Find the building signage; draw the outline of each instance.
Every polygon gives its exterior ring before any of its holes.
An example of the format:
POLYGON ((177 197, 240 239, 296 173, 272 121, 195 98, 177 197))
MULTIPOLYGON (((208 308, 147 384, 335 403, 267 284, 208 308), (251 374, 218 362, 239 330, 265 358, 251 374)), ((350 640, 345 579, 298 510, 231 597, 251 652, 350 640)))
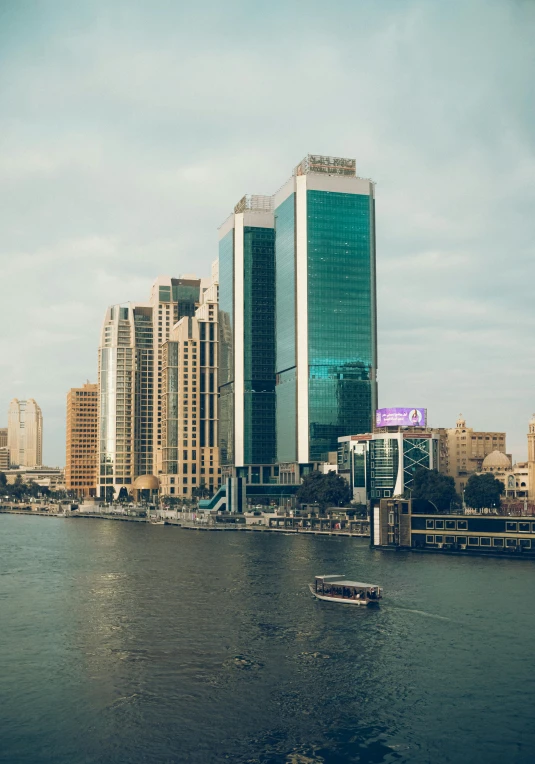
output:
POLYGON ((376 410, 376 427, 397 427, 401 426, 420 427, 426 427, 427 419, 427 410, 423 408, 383 408, 376 410))

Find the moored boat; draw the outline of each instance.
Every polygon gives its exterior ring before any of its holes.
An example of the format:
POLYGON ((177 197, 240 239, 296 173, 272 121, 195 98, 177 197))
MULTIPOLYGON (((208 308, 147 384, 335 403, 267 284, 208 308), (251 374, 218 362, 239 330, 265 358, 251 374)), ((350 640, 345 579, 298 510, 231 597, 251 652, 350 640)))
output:
POLYGON ((317 598, 321 600, 349 604, 365 606, 378 606, 380 601, 383 597, 383 589, 377 585, 346 580, 343 575, 326 575, 316 576, 313 583, 309 585, 311 593, 317 598))

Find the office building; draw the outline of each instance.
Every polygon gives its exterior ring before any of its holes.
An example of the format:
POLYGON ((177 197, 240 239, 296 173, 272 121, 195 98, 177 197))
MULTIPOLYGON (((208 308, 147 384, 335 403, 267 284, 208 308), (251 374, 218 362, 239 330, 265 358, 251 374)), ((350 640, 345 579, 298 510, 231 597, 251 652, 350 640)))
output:
POLYGON ((0 448, 6 448, 8 445, 8 431, 7 427, 5 428, 0 428, 0 448))
POLYGON ((275 417, 275 236, 271 196, 244 196, 219 231, 219 303, 221 340, 220 344, 221 354, 219 387, 220 399, 220 451, 222 464, 238 467, 254 464, 273 464, 276 454, 275 417))
POLYGON ((338 438, 348 433, 363 433, 371 430, 377 398, 376 379, 375 221, 374 183, 356 176, 355 160, 309 154, 296 168, 291 178, 274 197, 276 282, 277 461, 305 463, 325 460, 328 452, 336 451, 338 438))
POLYGON ((363 504, 367 502, 401 495, 412 488, 414 473, 418 468, 439 469, 439 435, 421 428, 393 427, 370 433, 343 436, 338 439, 338 473, 346 479, 353 493, 353 500, 363 504))
POLYGON ((166 496, 188 498, 204 489, 211 495, 219 486, 218 413, 218 362, 219 354, 217 269, 213 270, 211 285, 201 294, 201 303, 193 316, 185 315, 171 329, 169 338, 162 346, 162 472, 159 476, 161 493, 166 496))
POLYGON ((10 454, 10 462, 12 466, 36 467, 42 465, 42 447, 43 421, 41 409, 34 399, 23 400, 13 399, 10 404, 8 415, 8 446, 10 454))
MULTIPOLYGON (((309 154, 295 169, 291 178, 273 197, 245 196, 220 230, 220 325, 221 347, 220 390, 220 445, 222 466, 232 465, 235 474, 264 481, 262 465, 280 464, 289 482, 299 483, 301 476, 338 449, 338 438, 348 432, 359 433, 370 432, 377 399, 376 374, 375 223, 373 182, 356 176, 355 160, 309 154)), ((278 467, 269 470, 268 481, 280 480, 278 467)))
POLYGON ((79 498, 95 497, 97 493, 97 464, 98 442, 97 434, 98 416, 98 385, 87 382, 80 388, 72 388, 67 395, 66 438, 66 457, 65 480, 66 490, 72 492, 79 498))

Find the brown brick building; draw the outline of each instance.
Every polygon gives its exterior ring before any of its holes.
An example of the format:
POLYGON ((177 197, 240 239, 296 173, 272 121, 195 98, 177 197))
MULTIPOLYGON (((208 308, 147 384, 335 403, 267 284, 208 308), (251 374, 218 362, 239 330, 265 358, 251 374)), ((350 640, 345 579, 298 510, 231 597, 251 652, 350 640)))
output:
POLYGON ((98 385, 87 382, 82 388, 72 388, 67 395, 66 459, 65 478, 66 490, 75 492, 79 498, 97 496, 97 461, 98 385))

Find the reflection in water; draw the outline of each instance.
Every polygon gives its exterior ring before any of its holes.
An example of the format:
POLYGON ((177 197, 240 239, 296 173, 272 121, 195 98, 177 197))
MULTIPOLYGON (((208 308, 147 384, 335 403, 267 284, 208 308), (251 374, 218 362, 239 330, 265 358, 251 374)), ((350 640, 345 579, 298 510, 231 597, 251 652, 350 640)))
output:
POLYGON ((0 655, 3 701, 0 705, 2 740, 0 761, 34 764, 171 762, 261 764, 368 762, 531 762, 535 735, 531 719, 535 683, 526 667, 535 620, 530 604, 535 568, 531 562, 377 553, 360 540, 266 534, 198 533, 132 524, 1 516, 0 559, 2 620, 0 655), (334 571, 384 585, 386 597, 381 609, 349 608, 313 599, 306 586, 314 574, 334 571))

